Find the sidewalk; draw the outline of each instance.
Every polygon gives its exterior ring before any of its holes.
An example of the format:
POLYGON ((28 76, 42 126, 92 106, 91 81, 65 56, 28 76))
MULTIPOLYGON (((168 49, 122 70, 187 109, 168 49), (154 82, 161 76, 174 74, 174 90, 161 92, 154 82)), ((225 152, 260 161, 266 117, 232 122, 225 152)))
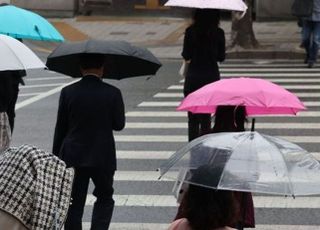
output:
MULTIPOLYGON (((89 38, 112 40, 125 40, 129 42, 149 48, 158 58, 180 58, 184 32, 189 23, 187 20, 176 18, 131 17, 80 16, 75 18, 57 19, 50 20, 68 41, 77 41, 89 38)), ((303 59, 304 54, 304 50, 299 48, 300 38, 300 29, 295 21, 283 21, 279 22, 253 22, 255 35, 260 45, 258 49, 245 50, 240 48, 227 49, 228 58, 268 59, 272 58, 287 59, 303 59)), ((227 43, 230 39, 231 21, 222 21, 221 26, 225 31, 227 43)))

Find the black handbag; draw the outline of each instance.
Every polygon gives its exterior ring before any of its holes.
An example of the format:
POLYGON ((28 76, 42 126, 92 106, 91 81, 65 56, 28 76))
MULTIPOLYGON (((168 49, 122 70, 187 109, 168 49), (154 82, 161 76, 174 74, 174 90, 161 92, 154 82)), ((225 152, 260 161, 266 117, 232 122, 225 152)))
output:
POLYGON ((300 17, 308 17, 312 15, 313 9, 313 0, 294 0, 291 10, 293 16, 300 17))

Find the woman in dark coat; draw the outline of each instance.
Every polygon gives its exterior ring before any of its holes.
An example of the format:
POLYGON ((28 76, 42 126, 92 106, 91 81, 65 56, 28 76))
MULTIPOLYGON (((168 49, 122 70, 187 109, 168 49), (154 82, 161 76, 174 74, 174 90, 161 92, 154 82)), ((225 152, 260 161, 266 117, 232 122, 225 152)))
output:
MULTIPOLYGON (((245 131, 246 115, 246 111, 244 106, 218 106, 215 113, 215 121, 214 126, 211 131, 211 133, 226 132, 240 132, 245 131)), ((239 205, 239 217, 237 223, 234 227, 238 229, 249 228, 255 228, 255 223, 254 208, 252 194, 247 192, 234 192, 235 197, 238 201, 239 205)), ((183 196, 178 212, 175 219, 179 219, 185 217, 187 212, 185 205, 185 197, 183 196)))
MULTIPOLYGON (((220 74, 217 62, 222 62, 225 58, 225 38, 224 31, 219 27, 220 17, 218 10, 210 9, 196 9, 194 15, 193 24, 186 29, 185 34, 182 55, 184 59, 189 65, 184 84, 184 95, 186 96, 196 90, 209 83, 211 83, 220 79, 220 74)), ((189 141, 190 141, 201 135, 209 132, 211 125, 211 118, 210 114, 193 114, 189 112, 188 115, 188 131, 189 141)))

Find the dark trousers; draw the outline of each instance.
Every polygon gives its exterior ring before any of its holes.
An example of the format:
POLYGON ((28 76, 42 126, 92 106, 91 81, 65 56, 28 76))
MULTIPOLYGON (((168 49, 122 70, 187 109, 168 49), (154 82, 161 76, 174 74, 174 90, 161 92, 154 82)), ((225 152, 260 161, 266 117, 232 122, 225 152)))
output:
POLYGON ((65 225, 65 230, 82 230, 82 219, 87 193, 90 177, 94 184, 95 188, 92 194, 97 198, 94 204, 91 223, 91 230, 107 230, 111 221, 113 211, 114 207, 114 201, 112 197, 113 193, 113 180, 114 172, 107 172, 104 170, 97 168, 76 168, 72 191, 72 203, 69 208, 68 214, 65 225))
POLYGON ((202 135, 210 133, 211 125, 211 115, 209 114, 194 114, 190 112, 188 112, 188 133, 189 141, 191 141, 196 138, 202 135))

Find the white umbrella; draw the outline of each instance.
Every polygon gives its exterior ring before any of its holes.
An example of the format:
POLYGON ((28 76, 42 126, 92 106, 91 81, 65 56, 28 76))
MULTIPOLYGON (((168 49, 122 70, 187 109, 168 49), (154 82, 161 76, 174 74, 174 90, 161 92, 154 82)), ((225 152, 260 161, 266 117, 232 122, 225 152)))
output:
POLYGON ((246 4, 241 0, 170 0, 164 5, 166 6, 185 7, 190 8, 211 9, 217 9, 235 11, 239 11, 244 12, 248 9, 247 8, 246 4))
POLYGON ((320 163, 309 153, 297 145, 283 139, 278 138, 254 132, 226 132, 222 133, 209 134, 198 138, 189 143, 175 153, 164 163, 159 167, 160 175, 183 182, 216 189, 283 195, 289 195, 296 196, 320 194, 320 163), (200 168, 204 170, 207 174, 195 181, 192 176, 195 171, 200 168))
POLYGON ((21 42, 11 37, 4 35, 0 35, 0 56, 1 60, 0 65, 0 71, 19 70, 46 68, 44 64, 37 56, 37 55, 21 42))

